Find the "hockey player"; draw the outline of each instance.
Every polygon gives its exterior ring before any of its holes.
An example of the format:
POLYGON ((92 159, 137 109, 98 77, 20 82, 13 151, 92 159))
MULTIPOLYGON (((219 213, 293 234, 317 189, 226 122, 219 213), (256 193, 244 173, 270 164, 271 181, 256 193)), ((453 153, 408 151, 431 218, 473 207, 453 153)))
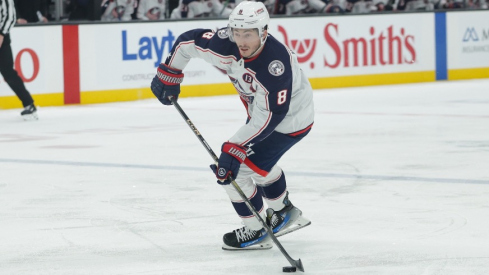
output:
POLYGON ((234 85, 247 112, 247 121, 229 140, 223 143, 217 165, 210 165, 219 182, 224 187, 237 213, 242 219, 245 226, 223 235, 224 250, 262 249, 271 248, 272 244, 267 232, 246 206, 237 192, 228 180, 228 175, 232 176, 264 220, 268 222, 277 236, 285 234, 310 224, 299 209, 292 205, 288 195, 285 175, 277 163, 284 153, 308 134, 312 127, 314 118, 313 95, 310 83, 300 68, 294 53, 268 33, 269 15, 263 3, 259 2, 243 1, 234 9, 229 17, 228 27, 215 31, 208 29, 195 29, 184 33, 178 38, 165 62, 160 65, 150 86, 156 97, 165 105, 172 105, 169 97, 178 98, 184 76, 182 72, 191 58, 201 58, 226 72, 234 85), (267 205, 269 209, 265 211, 267 205))

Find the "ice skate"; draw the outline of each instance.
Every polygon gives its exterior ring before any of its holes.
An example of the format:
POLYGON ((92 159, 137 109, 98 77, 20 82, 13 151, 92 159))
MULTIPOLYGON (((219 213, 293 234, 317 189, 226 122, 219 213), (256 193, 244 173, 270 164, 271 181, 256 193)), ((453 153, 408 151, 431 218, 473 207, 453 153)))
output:
POLYGON ((21 116, 22 116, 24 120, 37 120, 38 118, 37 114, 37 110, 33 103, 30 105, 26 106, 22 112, 21 111, 21 116))
POLYGON ((223 243, 222 249, 227 250, 259 250, 268 249, 272 248, 272 244, 267 232, 266 229, 263 228, 259 230, 252 230, 245 226, 241 228, 234 230, 230 233, 226 233, 223 237, 224 245, 223 243))
POLYGON ((284 235, 295 231, 307 226, 311 224, 310 220, 302 216, 302 211, 293 205, 288 198, 288 193, 284 200, 285 207, 281 210, 275 212, 272 208, 267 209, 267 221, 272 230, 276 237, 279 237, 284 235))

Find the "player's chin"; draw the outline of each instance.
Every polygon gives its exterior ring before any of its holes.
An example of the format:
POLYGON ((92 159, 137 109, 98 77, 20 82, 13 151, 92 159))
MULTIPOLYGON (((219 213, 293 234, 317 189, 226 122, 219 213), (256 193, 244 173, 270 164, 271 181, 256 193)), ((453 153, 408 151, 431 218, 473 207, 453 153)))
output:
POLYGON ((250 51, 249 49, 244 51, 240 49, 240 52, 241 56, 245 57, 246 58, 250 56, 250 51))

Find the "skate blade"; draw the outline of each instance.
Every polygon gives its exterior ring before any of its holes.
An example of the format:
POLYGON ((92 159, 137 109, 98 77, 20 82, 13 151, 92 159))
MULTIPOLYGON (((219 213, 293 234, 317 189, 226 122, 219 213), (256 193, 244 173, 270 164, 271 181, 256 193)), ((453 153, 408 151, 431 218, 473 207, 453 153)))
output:
POLYGON ((224 250, 231 251, 240 251, 259 250, 265 250, 270 249, 274 246, 273 245, 270 238, 268 236, 267 239, 257 244, 252 245, 247 247, 241 248, 232 247, 225 244, 222 245, 222 249, 224 250))
POLYGON ((298 216, 291 224, 290 226, 284 228, 275 234, 276 237, 280 237, 284 235, 288 234, 303 228, 310 225, 311 223, 312 222, 308 219, 302 216, 298 216))
POLYGON ((270 249, 274 246, 271 244, 266 244, 254 245, 247 247, 243 248, 239 248, 228 246, 224 244, 223 243, 222 249, 228 251, 241 251, 260 250, 265 250, 270 249))
POLYGON ((37 113, 31 113, 33 114, 23 115, 22 116, 23 120, 25 121, 29 121, 38 120, 38 116, 37 113))

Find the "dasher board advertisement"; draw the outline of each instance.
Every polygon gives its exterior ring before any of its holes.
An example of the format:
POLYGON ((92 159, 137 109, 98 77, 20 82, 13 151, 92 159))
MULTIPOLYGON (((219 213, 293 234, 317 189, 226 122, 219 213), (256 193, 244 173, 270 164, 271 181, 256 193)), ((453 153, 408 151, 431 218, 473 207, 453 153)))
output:
MULTIPOLYGON (((81 91, 111 90, 116 89, 144 88, 149 86, 159 64, 164 61, 179 35, 188 30, 195 28, 203 28, 216 29, 220 27, 224 27, 227 21, 207 21, 171 22, 129 24, 83 25, 79 25, 80 61, 80 75, 81 91)), ((228 81, 227 77, 220 71, 201 60, 193 59, 185 69, 185 85, 200 84, 222 83, 228 81)))
MULTIPOLYGON (((346 17, 337 16, 297 18, 272 18, 269 28, 269 33, 292 49, 296 54, 308 77, 328 77, 427 71, 434 71, 434 23, 433 14, 397 14, 393 15, 350 16, 346 17)), ((203 21, 167 22, 133 24, 80 25, 80 75, 81 91, 111 90, 148 87, 159 63, 164 61, 179 35, 188 30, 198 28, 218 29, 226 26, 227 20, 207 20, 203 21)), ((184 71, 185 75, 184 85, 227 83, 229 79, 219 70, 199 59, 192 59, 184 71)))
POLYGON ((448 63, 448 69, 479 68, 489 68, 489 11, 472 11, 470 12, 459 12, 447 13, 447 41, 448 63))
MULTIPOLYGON (((16 27, 12 28, 10 34, 12 43, 11 44, 14 62, 14 66, 19 75, 23 80, 28 91, 32 94, 40 94, 63 93, 63 62, 62 39, 62 30, 61 26, 40 26, 38 27, 16 27)), ((0 96, 13 96, 13 92, 2 77, 0 77, 0 96)))
POLYGON ((302 67, 308 77, 320 77, 343 76, 392 73, 401 72, 428 71, 434 70, 435 43, 434 36, 434 19, 433 14, 402 14, 358 16, 333 16, 302 18, 272 19, 271 27, 269 32, 295 52, 302 67))

